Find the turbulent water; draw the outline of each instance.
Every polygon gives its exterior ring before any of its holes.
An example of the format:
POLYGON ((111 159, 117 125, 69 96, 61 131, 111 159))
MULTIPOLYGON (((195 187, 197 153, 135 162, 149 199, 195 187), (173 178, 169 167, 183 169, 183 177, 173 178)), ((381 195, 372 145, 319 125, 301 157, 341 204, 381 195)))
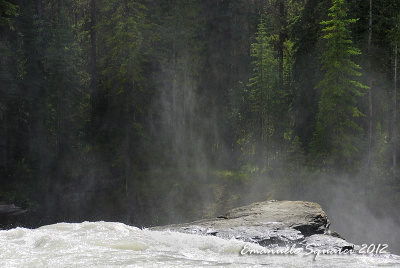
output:
MULTIPOLYGON (((246 243, 235 239, 225 240, 211 236, 203 236, 162 231, 156 231, 144 230, 120 223, 104 222, 86 222, 82 223, 62 223, 45 226, 35 229, 18 228, 4 231, 0 231, 0 267, 158 267, 198 267, 209 266, 218 267, 222 266, 243 267, 256 266, 280 267, 400 267, 400 257, 388 254, 376 256, 364 255, 341 255, 319 256, 314 260, 312 256, 253 255, 240 255, 242 250, 246 243)), ((258 246, 252 246, 255 248, 264 249, 258 246)))

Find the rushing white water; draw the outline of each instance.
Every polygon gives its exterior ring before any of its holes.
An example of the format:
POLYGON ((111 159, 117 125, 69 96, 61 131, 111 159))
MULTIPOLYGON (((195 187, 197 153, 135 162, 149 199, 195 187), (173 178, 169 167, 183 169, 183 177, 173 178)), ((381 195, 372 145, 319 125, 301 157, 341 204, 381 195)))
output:
POLYGON ((239 254, 246 243, 235 239, 225 240, 211 236, 203 236, 162 231, 156 231, 144 230, 120 223, 106 222, 85 222, 81 223, 62 223, 31 229, 18 228, 4 231, 0 231, 0 267, 141 267, 200 267, 209 266, 218 267, 222 266, 245 267, 253 266, 284 267, 400 267, 400 257, 388 254, 376 256, 362 255, 342 255, 320 256, 315 260, 310 256, 244 255, 239 254))

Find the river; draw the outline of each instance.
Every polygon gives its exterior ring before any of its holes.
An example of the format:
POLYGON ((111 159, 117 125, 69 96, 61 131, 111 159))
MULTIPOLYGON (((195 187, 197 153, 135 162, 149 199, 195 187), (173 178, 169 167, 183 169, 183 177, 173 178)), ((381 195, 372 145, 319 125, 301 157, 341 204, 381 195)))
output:
MULTIPOLYGON (((121 223, 107 222, 85 222, 81 223, 61 223, 45 226, 35 229, 18 228, 0 231, 0 267, 141 267, 291 267, 400 267, 400 257, 395 255, 387 254, 373 256, 369 255, 329 255, 319 256, 314 260, 315 256, 295 255, 243 255, 239 254, 247 243, 235 239, 227 240, 212 236, 204 236, 163 231, 153 231, 129 226, 121 223)), ((253 245, 256 249, 261 247, 253 245)))

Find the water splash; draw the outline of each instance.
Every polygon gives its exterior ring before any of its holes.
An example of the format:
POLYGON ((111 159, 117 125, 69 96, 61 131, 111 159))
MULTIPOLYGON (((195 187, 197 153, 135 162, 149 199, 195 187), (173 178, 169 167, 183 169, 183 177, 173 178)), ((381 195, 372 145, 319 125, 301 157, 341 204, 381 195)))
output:
POLYGON ((145 230, 119 223, 107 222, 85 222, 81 223, 62 223, 31 229, 18 228, 0 232, 0 267, 7 267, 130 267, 200 267, 209 266, 220 267, 224 266, 241 267, 258 267, 267 265, 273 267, 400 267, 400 257, 392 255, 372 256, 365 255, 341 256, 321 256, 314 262, 311 257, 292 256, 250 255, 241 256, 239 252, 246 243, 235 239, 225 240, 217 237, 145 230))

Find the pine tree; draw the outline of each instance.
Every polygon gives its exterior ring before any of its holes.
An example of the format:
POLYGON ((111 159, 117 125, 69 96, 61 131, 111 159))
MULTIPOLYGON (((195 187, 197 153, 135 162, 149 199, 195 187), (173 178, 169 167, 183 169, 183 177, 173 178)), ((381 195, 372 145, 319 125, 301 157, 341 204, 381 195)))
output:
POLYGON ((317 116, 317 122, 311 145, 311 152, 320 160, 329 160, 334 162, 336 166, 344 167, 352 162, 359 150, 359 146, 362 129, 357 122, 357 118, 364 115, 357 106, 360 97, 368 87, 355 80, 357 77, 361 76, 360 67, 351 58, 361 54, 360 50, 354 47, 351 38, 350 24, 356 22, 356 19, 348 19, 344 0, 333 0, 333 4, 329 11, 330 20, 320 22, 325 27, 323 30, 326 43, 326 48, 321 58, 322 70, 324 73, 324 77, 317 86, 320 92, 319 110, 317 116))
POLYGON ((256 144, 255 155, 261 162, 265 156, 268 163, 268 154, 270 154, 272 141, 271 140, 275 130, 275 127, 272 113, 273 111, 273 100, 275 92, 279 85, 278 62, 274 54, 273 48, 270 43, 273 36, 268 35, 265 24, 261 18, 256 38, 256 42, 251 45, 251 55, 254 59, 253 64, 253 77, 250 78, 248 86, 249 90, 249 101, 251 117, 251 125, 248 129, 253 132, 252 139, 256 144))

